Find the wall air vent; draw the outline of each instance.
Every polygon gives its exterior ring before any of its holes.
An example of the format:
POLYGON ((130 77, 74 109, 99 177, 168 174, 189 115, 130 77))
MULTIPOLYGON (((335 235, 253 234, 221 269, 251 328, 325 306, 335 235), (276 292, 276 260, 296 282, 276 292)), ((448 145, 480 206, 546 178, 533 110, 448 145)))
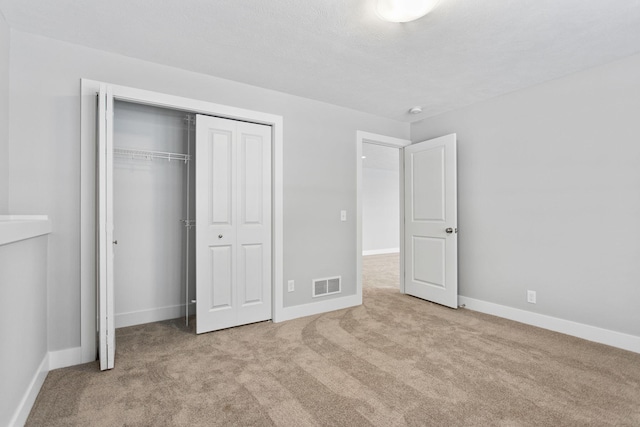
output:
POLYGON ((334 277, 319 279, 314 279, 312 288, 313 294, 312 296, 315 297, 329 295, 339 293, 341 292, 341 276, 336 276, 338 277, 334 277))

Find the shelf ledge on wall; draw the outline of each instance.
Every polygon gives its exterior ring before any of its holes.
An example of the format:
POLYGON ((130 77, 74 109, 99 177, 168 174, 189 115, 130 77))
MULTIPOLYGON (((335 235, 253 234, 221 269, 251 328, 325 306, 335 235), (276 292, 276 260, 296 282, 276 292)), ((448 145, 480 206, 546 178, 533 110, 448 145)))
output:
POLYGON ((52 230, 51 223, 47 215, 0 215, 0 245, 4 245, 39 236, 51 233, 52 230))

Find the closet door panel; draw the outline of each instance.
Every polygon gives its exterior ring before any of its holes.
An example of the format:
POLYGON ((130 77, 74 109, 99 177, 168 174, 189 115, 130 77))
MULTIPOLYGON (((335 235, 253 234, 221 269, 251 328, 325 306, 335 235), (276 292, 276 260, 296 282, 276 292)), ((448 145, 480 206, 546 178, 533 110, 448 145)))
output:
POLYGON ((196 197, 196 332, 201 333, 271 319, 271 292, 271 127, 198 115, 196 122, 196 197), (203 255, 211 253, 216 256, 203 255))
POLYGON ((97 123, 98 127, 97 156, 97 210, 98 216, 97 251, 98 263, 97 267, 98 297, 98 339, 100 370, 114 369, 115 351, 114 288, 114 251, 113 190, 113 99, 112 88, 101 83, 98 96, 98 112, 97 123))
POLYGON ((239 154, 238 171, 240 186, 238 196, 239 222, 237 228, 239 248, 242 248, 240 256, 242 260, 239 269, 239 278, 243 281, 238 285, 239 292, 243 292, 238 309, 238 325, 271 319, 272 308, 271 299, 272 292, 271 283, 271 130, 270 126, 238 122, 239 154))
POLYGON ((210 310, 228 310, 233 308, 234 280, 233 282, 232 250, 231 246, 219 246, 215 247, 210 247, 211 279, 210 277, 211 293, 210 310))
POLYGON ((209 197, 210 205, 210 225, 232 225, 233 206, 232 193, 233 156, 232 133, 228 131, 211 130, 208 138, 210 146, 209 149, 209 155, 210 193, 209 197))
POLYGON ((245 307, 249 305, 262 303, 264 301, 263 288, 263 278, 262 274, 263 266, 263 247, 259 244, 251 244, 247 245, 243 245, 240 254, 239 285, 238 287, 240 291, 239 300, 241 306, 245 307))
POLYGON ((264 221, 263 214, 264 204, 262 198, 262 191, 264 182, 263 169, 263 146, 264 142, 259 135, 243 134, 240 141, 241 146, 240 161, 243 166, 239 169, 241 176, 241 203, 242 223, 245 225, 251 224, 262 225, 264 221))
POLYGON ((203 125, 203 116, 197 116, 196 133, 196 180, 196 332, 200 333, 235 326, 237 315, 236 303, 237 299, 236 284, 236 231, 233 224, 236 213, 235 194, 237 190, 235 166, 235 124, 222 119, 204 117, 205 125, 203 125))

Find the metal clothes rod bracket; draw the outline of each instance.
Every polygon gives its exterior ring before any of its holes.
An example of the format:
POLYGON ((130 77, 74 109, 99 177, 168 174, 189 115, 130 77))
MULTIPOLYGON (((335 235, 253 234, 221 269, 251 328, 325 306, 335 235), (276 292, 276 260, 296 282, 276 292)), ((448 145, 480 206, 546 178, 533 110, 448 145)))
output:
POLYGON ((190 228, 194 227, 196 226, 195 221, 196 220, 182 219, 179 221, 182 222, 185 227, 190 228))
POLYGON ((187 124, 188 125, 195 125, 196 121, 195 115, 191 115, 187 114, 184 119, 184 120, 187 124))

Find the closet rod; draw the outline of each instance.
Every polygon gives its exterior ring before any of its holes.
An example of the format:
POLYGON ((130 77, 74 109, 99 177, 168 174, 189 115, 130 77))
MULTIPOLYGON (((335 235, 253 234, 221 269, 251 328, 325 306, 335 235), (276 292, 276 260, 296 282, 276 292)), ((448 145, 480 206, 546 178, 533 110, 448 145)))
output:
POLYGON ((114 155, 121 157, 129 157, 133 159, 138 158, 149 160, 156 159, 162 159, 184 161, 185 163, 191 160, 191 156, 189 154, 177 153, 154 151, 134 149, 124 148, 114 148, 113 151, 114 155))

